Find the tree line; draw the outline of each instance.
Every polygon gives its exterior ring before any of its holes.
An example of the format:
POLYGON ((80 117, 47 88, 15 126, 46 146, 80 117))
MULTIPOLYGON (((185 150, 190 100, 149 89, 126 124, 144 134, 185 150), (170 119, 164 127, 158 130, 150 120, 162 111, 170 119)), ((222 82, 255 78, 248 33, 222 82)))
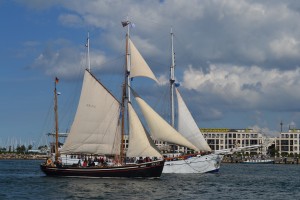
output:
MULTIPOLYGON (((2 147, 0 147, 0 152, 3 153, 17 153, 21 154, 22 153, 24 154, 33 149, 33 146, 32 145, 28 145, 27 147, 24 145, 17 145, 16 149, 14 146, 2 147)), ((48 146, 47 145, 43 145, 38 147, 38 150, 43 151, 47 150, 48 148, 48 146)))

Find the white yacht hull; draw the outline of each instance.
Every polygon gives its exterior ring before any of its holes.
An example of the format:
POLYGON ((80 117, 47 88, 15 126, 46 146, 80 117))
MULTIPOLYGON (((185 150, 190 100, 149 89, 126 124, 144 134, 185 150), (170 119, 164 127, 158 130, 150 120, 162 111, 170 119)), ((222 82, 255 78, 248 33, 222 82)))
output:
POLYGON ((161 173, 201 173, 216 172, 219 170, 221 161, 224 155, 210 154, 209 155, 205 155, 201 156, 199 155, 194 157, 190 157, 186 159, 182 160, 176 160, 166 161, 164 165, 163 172, 161 173))

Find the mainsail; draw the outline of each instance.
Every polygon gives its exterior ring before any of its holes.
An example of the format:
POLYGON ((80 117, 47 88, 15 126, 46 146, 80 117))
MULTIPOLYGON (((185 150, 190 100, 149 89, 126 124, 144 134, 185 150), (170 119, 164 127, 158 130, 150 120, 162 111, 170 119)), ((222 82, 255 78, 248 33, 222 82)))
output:
POLYGON ((73 124, 72 125, 70 132, 63 147, 59 152, 67 154, 74 153, 99 154, 115 154, 120 152, 120 125, 119 121, 120 111, 120 104, 112 94, 86 70, 84 76, 83 84, 79 103, 73 124))
POLYGON ((133 93, 138 104, 149 127, 152 138, 157 140, 164 141, 187 147, 194 150, 199 151, 199 149, 190 142, 178 132, 171 126, 159 115, 142 99, 135 93, 133 93))
POLYGON ((141 156, 146 157, 162 157, 157 148, 151 139, 147 136, 146 131, 143 126, 132 106, 130 102, 128 105, 129 125, 129 131, 130 129, 129 136, 129 142, 128 149, 126 155, 129 157, 137 157, 141 156))
POLYGON ((129 38, 130 55, 131 53, 130 60, 130 76, 131 78, 139 76, 142 76, 147 77, 152 79, 158 83, 158 81, 148 65, 138 50, 130 39, 129 38))
POLYGON ((191 114, 183 100, 177 88, 175 88, 177 98, 178 108, 178 131, 187 139, 200 150, 203 151, 211 151, 211 149, 204 138, 191 114))

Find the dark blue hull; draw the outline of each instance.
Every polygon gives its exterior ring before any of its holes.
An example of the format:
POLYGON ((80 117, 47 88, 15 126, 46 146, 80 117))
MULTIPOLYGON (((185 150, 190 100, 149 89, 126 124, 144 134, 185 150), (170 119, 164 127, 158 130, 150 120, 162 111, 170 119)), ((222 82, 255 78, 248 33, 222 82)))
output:
POLYGON ((52 166, 48 166, 45 164, 40 165, 42 171, 48 176, 71 177, 85 177, 106 178, 113 177, 136 178, 160 178, 164 165, 163 159, 158 161, 154 161, 145 163, 128 165, 109 167, 76 167, 64 166, 60 167, 52 166))

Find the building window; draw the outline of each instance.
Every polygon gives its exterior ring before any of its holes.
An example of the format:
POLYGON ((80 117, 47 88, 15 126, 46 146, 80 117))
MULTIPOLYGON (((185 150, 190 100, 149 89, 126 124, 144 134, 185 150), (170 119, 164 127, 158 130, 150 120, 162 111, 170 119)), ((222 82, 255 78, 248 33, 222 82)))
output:
POLYGON ((281 145, 283 146, 284 145, 288 145, 288 140, 281 140, 281 145))

